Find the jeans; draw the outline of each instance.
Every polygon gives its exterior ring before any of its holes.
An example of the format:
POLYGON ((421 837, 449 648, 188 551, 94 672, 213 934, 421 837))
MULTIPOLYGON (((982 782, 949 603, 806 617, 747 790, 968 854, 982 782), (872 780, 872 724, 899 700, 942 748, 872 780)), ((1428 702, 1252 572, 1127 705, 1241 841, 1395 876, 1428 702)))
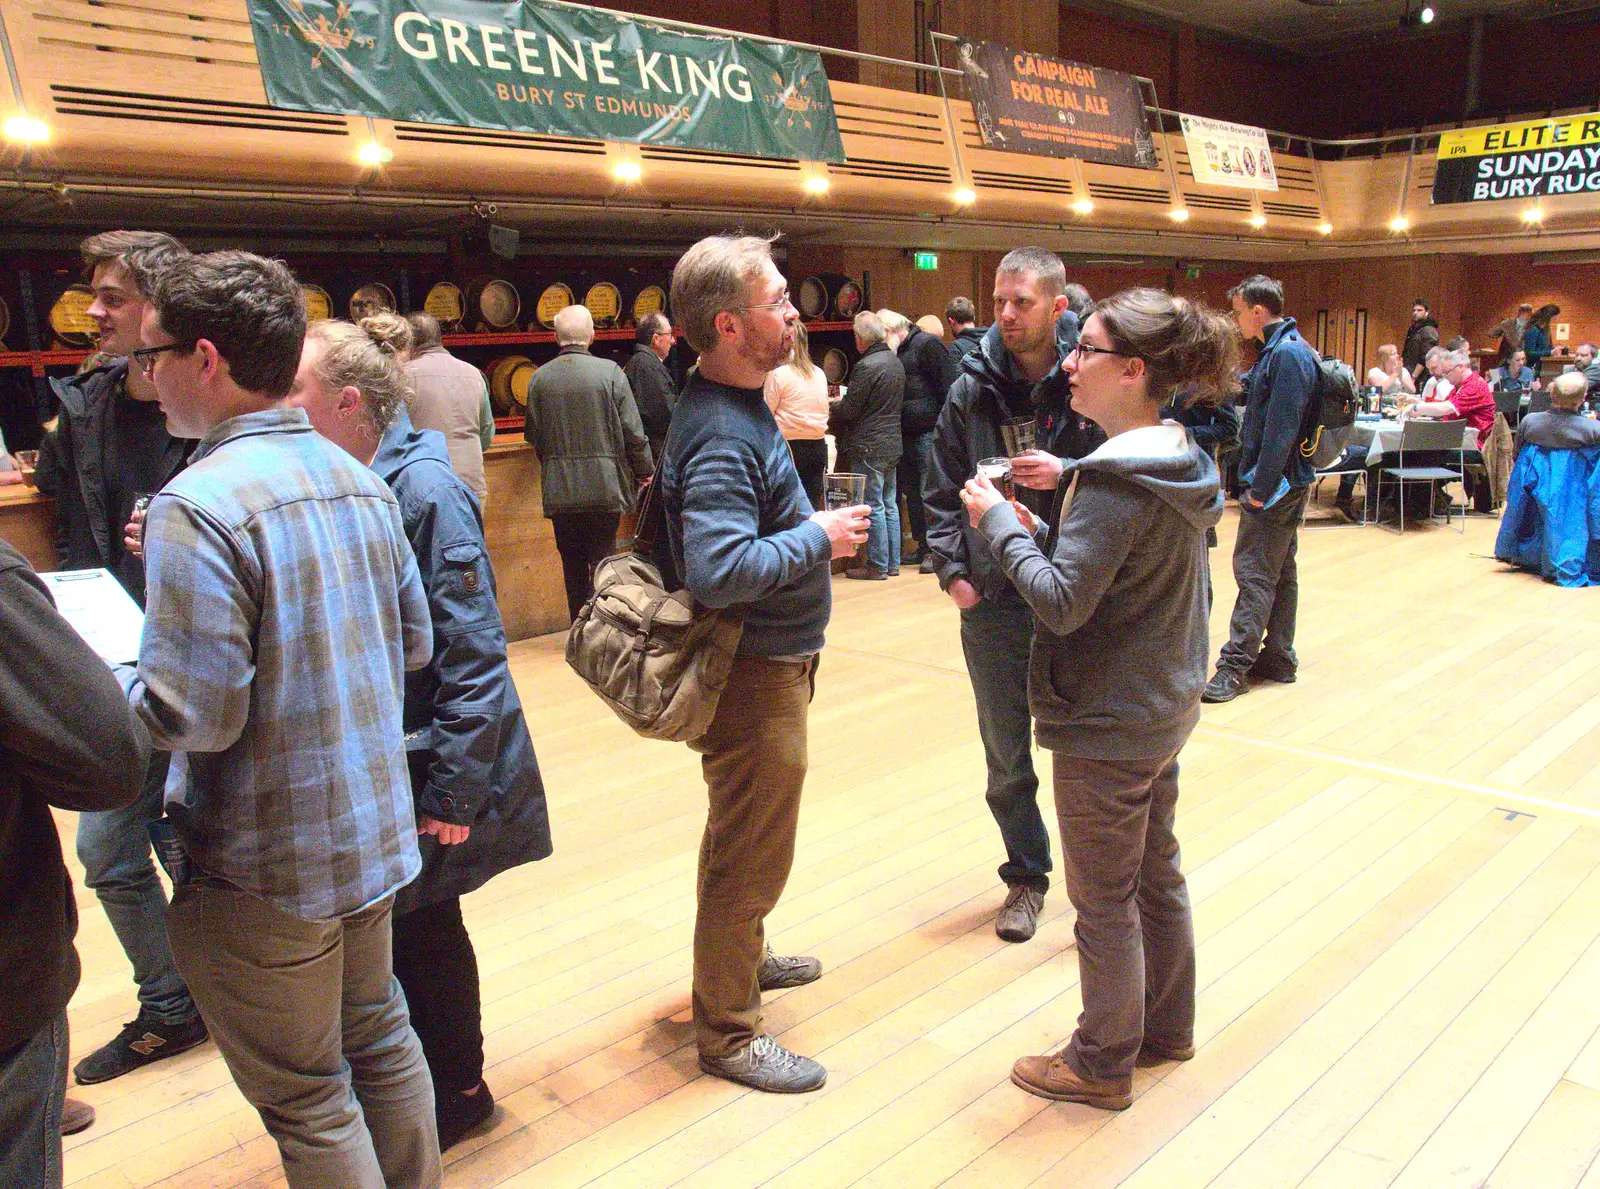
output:
POLYGON ((1142 760, 1100 761, 1054 753, 1054 784, 1068 894, 1078 915, 1074 925, 1084 1011, 1066 1052, 1068 1063, 1081 1078, 1124 1081, 1131 1076, 1139 1048, 1147 1037, 1166 1050, 1193 1044, 1196 970, 1192 917, 1179 846, 1173 832, 1178 786, 1177 754, 1142 760))
POLYGON ((878 463, 861 460, 859 468, 866 478, 864 500, 871 508, 870 528, 866 548, 866 564, 869 569, 881 573, 899 569, 901 534, 895 468, 878 463))
POLYGON ((61 1133, 61 1115, 66 1091, 69 1047, 67 1018, 64 1012, 21 1047, 0 1056, 0 1185, 10 1189, 60 1189, 63 1182, 61 1133))
POLYGON ((828 458, 828 447, 824 439, 789 439, 788 445, 803 487, 814 511, 824 510, 824 476, 827 470, 828 458))
POLYGON ((484 1062, 479 971, 473 946, 464 924, 459 896, 421 906, 393 919, 393 970, 403 989, 412 1025, 422 1046, 432 1080, 436 1102, 476 1088, 482 1080, 484 1062))
POLYGON ((165 893, 155 870, 146 824, 163 814, 163 792, 170 758, 165 752, 154 753, 140 797, 123 809, 84 813, 79 818, 76 849, 85 870, 85 883, 97 893, 108 919, 131 964, 141 1011, 166 1024, 183 1024, 199 1015, 174 961, 167 933, 165 893))
POLYGON ((1031 721, 1027 696, 1029 658, 1033 627, 1033 613, 1010 588, 999 600, 982 599, 974 608, 961 611, 961 643, 976 701, 979 729, 987 763, 987 803, 1000 829, 1007 857, 998 874, 1008 886, 1027 886, 1041 893, 1047 892, 1052 867, 1048 833, 1038 806, 1038 781, 1031 755, 1031 721))
POLYGON ((747 1047, 762 1031, 761 997, 756 975, 765 950, 764 919, 778 903, 792 866, 800 800, 807 768, 807 721, 816 663, 739 657, 735 662, 709 729, 690 746, 700 753, 708 795, 708 815, 699 855, 693 951, 692 1011, 697 1048, 702 1056, 727 1057, 747 1047))
POLYGON ((169 914, 173 952, 238 1087, 278 1145, 289 1189, 438 1189, 442 1176, 433 1091, 420 1043, 410 1025, 404 997, 391 969, 391 896, 345 918, 307 922, 219 880, 203 877, 176 890, 169 914))
POLYGON ((560 512, 550 515, 557 549, 561 562, 570 618, 575 619, 582 606, 593 596, 593 572, 598 563, 616 551, 616 540, 620 518, 616 512, 560 512))
POLYGON ((1298 665, 1294 647, 1298 598, 1296 555, 1301 514, 1310 488, 1291 489, 1278 503, 1261 511, 1242 511, 1233 558, 1233 569, 1239 591, 1230 624, 1230 639, 1223 645, 1216 668, 1245 672, 1261 657, 1292 671, 1298 665))
POLYGON ((906 435, 902 438, 903 447, 898 466, 898 486, 906 501, 907 518, 911 534, 920 549, 925 549, 927 544, 923 492, 924 477, 929 473, 932 448, 935 435, 933 429, 921 433, 906 435))

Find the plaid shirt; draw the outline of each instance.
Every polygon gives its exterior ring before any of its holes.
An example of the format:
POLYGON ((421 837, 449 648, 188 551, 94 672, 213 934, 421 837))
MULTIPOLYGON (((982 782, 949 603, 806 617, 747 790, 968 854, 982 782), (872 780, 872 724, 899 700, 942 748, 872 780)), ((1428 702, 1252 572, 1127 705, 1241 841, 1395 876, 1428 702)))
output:
POLYGON ((188 467, 162 490, 149 507, 146 533, 147 615, 137 671, 122 667, 130 702, 160 747, 175 752, 166 805, 197 867, 298 917, 313 920, 346 916, 395 891, 418 874, 420 863, 403 735, 404 671, 429 662, 434 647, 427 599, 393 494, 370 470, 313 432, 302 410, 276 408, 229 419, 202 440, 188 467))

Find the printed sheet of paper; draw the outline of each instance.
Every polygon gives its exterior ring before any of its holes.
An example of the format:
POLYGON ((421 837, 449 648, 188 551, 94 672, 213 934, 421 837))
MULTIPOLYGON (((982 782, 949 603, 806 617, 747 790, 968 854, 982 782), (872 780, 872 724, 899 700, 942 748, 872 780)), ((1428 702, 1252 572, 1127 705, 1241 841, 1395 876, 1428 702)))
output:
POLYGON ((39 575, 49 588, 61 614, 90 646, 107 662, 136 663, 138 658, 144 620, 142 611, 107 569, 46 572, 39 575))

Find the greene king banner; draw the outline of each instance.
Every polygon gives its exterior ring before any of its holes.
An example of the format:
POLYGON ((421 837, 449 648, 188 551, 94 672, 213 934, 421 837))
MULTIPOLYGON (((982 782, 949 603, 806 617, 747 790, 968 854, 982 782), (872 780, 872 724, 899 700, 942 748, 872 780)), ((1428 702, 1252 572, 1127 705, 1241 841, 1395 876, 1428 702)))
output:
POLYGON ((1267 134, 1260 128, 1184 114, 1180 114, 1180 120, 1193 173, 1197 181, 1205 184, 1247 188, 1274 192, 1279 189, 1267 134))
POLYGON ((714 150, 756 156, 838 162, 845 160, 827 80, 817 53, 762 42, 685 33, 578 7, 523 0, 248 0, 256 47, 269 103, 281 108, 714 150))
POLYGON ((986 147, 1056 157, 1074 157, 1107 164, 1154 169, 1158 165, 1138 81, 1132 76, 1068 61, 1014 51, 992 42, 962 42, 957 47, 958 64, 963 69, 978 126, 986 147))
POLYGON ((1600 112, 1583 115, 1450 131, 1441 136, 1431 200, 1436 204, 1530 198, 1564 194, 1600 194, 1600 112))

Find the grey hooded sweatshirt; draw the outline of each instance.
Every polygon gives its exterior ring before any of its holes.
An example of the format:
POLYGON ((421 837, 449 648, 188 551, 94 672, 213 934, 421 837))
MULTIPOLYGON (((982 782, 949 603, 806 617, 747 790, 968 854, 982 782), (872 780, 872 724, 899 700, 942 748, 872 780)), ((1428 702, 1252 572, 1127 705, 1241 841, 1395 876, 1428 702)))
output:
POLYGON ((1068 460, 1061 482, 1070 483, 1058 528, 1041 543, 1025 531, 1009 504, 996 505, 978 525, 995 557, 1034 612, 1037 620, 1030 662, 1029 699, 1040 746, 1076 757, 1105 760, 1143 759, 1177 752, 1197 722, 1208 654, 1209 570, 1206 530, 1220 521, 1223 502, 1216 465, 1180 425, 1166 424, 1122 433, 1080 460, 1068 460))

